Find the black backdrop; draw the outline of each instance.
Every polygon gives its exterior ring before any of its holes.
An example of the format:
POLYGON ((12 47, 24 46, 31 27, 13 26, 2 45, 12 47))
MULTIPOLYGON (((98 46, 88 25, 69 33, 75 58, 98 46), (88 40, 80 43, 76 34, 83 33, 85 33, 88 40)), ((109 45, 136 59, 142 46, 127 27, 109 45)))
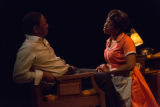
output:
POLYGON ((80 67, 94 68, 100 64, 105 62, 103 57, 103 53, 105 46, 105 42, 108 37, 104 35, 102 29, 108 12, 112 9, 119 9, 127 12, 131 20, 132 25, 140 35, 144 41, 143 45, 137 48, 143 48, 148 47, 153 48, 156 52, 160 51, 159 42, 160 7, 159 9, 160 1, 158 0, 121 0, 73 0, 52 0, 38 1, 10 0, 0 0, 0 24, 1 32, 0 30, 1 62, 1 86, 0 90, 1 94, 1 99, 0 104, 5 107, 11 105, 17 106, 21 107, 23 105, 17 105, 17 100, 21 100, 17 96, 19 92, 15 86, 12 80, 12 75, 14 63, 16 56, 17 51, 24 39, 21 26, 21 20, 25 14, 31 11, 39 11, 43 13, 47 18, 49 26, 49 32, 47 38, 51 45, 54 49, 57 55, 66 60, 67 63, 80 67))

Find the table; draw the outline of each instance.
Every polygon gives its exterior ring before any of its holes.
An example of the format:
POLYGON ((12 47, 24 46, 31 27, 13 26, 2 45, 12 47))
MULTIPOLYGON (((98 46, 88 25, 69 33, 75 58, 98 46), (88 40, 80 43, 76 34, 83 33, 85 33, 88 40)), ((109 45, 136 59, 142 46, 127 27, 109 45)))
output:
POLYGON ((159 104, 160 106, 160 69, 156 69, 158 70, 152 70, 148 72, 145 72, 145 77, 146 81, 148 84, 154 96, 159 104))

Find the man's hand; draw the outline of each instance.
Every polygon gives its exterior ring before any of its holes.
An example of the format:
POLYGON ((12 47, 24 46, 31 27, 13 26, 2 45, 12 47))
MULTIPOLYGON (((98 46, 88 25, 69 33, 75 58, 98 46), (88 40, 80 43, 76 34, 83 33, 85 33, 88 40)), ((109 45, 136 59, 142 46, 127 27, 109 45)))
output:
POLYGON ((102 64, 100 65, 95 69, 99 72, 108 72, 108 68, 107 68, 106 64, 102 64))
POLYGON ((75 74, 75 71, 78 69, 74 66, 69 66, 68 70, 65 75, 68 75, 75 74))
POLYGON ((55 79, 55 77, 51 74, 53 73, 47 72, 43 72, 43 75, 42 80, 49 82, 53 82, 55 79))
POLYGON ((70 66, 68 69, 68 71, 76 71, 77 69, 78 68, 74 66, 70 66))

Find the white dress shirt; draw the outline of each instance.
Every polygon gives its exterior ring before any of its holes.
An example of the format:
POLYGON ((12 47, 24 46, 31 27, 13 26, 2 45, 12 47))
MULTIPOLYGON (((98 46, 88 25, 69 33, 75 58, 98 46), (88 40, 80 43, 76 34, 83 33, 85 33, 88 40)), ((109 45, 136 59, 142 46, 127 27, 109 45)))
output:
POLYGON ((68 69, 69 65, 65 63, 66 62, 59 57, 57 57, 54 51, 50 46, 50 45, 47 40, 37 36, 30 35, 26 35, 26 39, 18 51, 16 61, 14 67, 13 77, 16 82, 19 83, 25 83, 34 82, 34 85, 39 85, 40 81, 42 80, 43 72, 50 72, 55 76, 60 76, 66 73, 68 69))

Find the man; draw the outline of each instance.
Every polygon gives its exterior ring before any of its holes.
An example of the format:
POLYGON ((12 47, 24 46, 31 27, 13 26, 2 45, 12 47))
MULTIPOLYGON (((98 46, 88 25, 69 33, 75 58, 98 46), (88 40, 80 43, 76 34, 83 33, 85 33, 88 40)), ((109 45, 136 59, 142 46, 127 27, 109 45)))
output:
POLYGON ((54 76, 60 76, 66 74, 71 71, 74 70, 74 67, 69 65, 65 63, 65 61, 58 57, 56 55, 54 51, 50 46, 48 42, 45 38, 48 33, 48 26, 47 21, 43 14, 38 12, 31 12, 24 16, 23 21, 23 27, 26 38, 22 45, 18 51, 16 60, 14 68, 13 77, 14 81, 18 83, 32 83, 35 85, 39 85, 42 81, 48 84, 49 82, 52 87, 54 85, 53 80, 54 82, 54 76))

